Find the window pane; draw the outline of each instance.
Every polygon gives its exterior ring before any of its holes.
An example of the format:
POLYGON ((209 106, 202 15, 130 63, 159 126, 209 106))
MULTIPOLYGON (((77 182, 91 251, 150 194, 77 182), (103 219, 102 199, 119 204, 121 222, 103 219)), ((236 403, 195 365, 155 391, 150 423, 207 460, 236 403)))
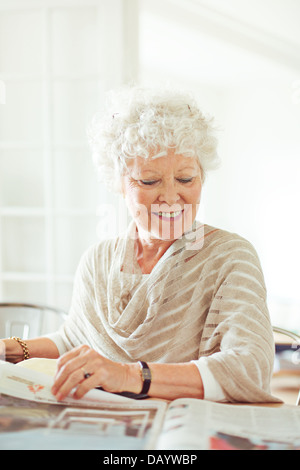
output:
POLYGON ((75 8, 73 9, 58 9, 53 11, 52 16, 52 67, 54 75, 60 75, 93 74, 97 73, 98 62, 92 52, 96 50, 97 32, 96 28, 97 24, 97 12, 95 8, 75 8))
POLYGON ((66 312, 68 313, 70 308, 72 298, 73 284, 74 283, 66 283, 60 282, 55 284, 55 305, 62 309, 66 312))
POLYGON ((3 301, 8 302, 20 302, 37 303, 46 304, 46 288, 44 283, 40 282, 32 282, 10 281, 3 281, 3 301))
POLYGON ((55 143, 58 144, 67 142, 74 143, 74 141, 87 142, 87 136, 86 132, 87 126, 90 122, 94 114, 98 111, 97 96, 98 85, 96 81, 82 81, 65 81, 55 82, 53 85, 54 102, 53 127, 55 143))
POLYGON ((70 150, 66 149, 54 152, 54 192, 55 208, 59 209, 72 208, 96 208, 96 204, 97 178, 94 169, 90 153, 84 149, 78 149, 70 150))
POLYGON ((40 82, 11 82, 7 81, 5 84, 6 88, 6 104, 0 106, 0 139, 4 141, 15 142, 32 142, 42 144, 42 118, 43 114, 42 109, 42 86, 40 82))
POLYGON ((37 217, 3 217, 2 222, 2 249, 3 271, 9 271, 32 272, 44 272, 46 267, 45 264, 46 255, 45 244, 45 232, 44 219, 37 217))
POLYGON ((55 268, 56 274, 61 274, 65 275, 74 274, 83 253, 88 247, 97 241, 96 228, 97 230, 97 222, 96 218, 90 217, 57 217, 55 225, 55 247, 56 247, 54 259, 55 259, 55 268))
POLYGON ((0 205, 7 206, 28 206, 41 207, 44 203, 43 165, 43 157, 40 150, 4 150, 0 152, 0 205))
POLYGON ((43 25, 42 16, 42 12, 34 11, 17 11, 2 11, 0 15, 0 71, 9 74, 40 75, 42 72, 42 62, 43 58, 42 53, 42 41, 43 33, 42 29, 43 25))

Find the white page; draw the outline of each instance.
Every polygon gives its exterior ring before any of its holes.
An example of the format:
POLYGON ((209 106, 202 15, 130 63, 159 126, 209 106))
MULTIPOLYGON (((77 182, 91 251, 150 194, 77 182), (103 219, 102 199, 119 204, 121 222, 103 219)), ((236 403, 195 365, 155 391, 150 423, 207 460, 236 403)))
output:
POLYGON ((168 409, 160 438, 158 444, 158 449, 209 449, 209 439, 217 434, 222 433, 247 439, 254 443, 260 443, 264 440, 273 441, 279 445, 283 443, 291 443, 300 448, 300 407, 280 406, 276 407, 241 405, 235 405, 215 403, 202 400, 182 399, 172 403, 168 409))
POLYGON ((68 397, 61 402, 58 402, 51 392, 52 385, 54 380, 52 376, 33 370, 2 361, 0 361, 0 393, 32 401, 44 403, 63 404, 77 404, 89 406, 93 403, 97 402, 120 403, 128 403, 133 401, 132 399, 103 391, 99 390, 91 390, 80 400, 72 398, 72 396, 68 397))

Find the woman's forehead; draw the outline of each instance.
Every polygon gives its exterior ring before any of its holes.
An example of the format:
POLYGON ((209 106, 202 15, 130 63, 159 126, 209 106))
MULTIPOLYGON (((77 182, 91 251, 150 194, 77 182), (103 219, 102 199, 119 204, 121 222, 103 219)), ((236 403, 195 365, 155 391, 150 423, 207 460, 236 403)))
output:
POLYGON ((152 157, 146 158, 140 157, 136 157, 128 162, 128 168, 136 171, 145 173, 149 172, 157 172, 172 168, 173 169, 178 171, 191 170, 199 169, 199 165, 197 159, 193 157, 187 157, 180 154, 174 154, 172 155, 162 155, 158 157, 152 157))

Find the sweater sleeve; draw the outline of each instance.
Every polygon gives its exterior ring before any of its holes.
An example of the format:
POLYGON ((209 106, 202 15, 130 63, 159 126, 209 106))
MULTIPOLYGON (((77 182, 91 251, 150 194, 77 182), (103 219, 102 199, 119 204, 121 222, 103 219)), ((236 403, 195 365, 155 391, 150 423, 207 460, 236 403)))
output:
POLYGON ((56 345, 60 355, 81 344, 89 344, 89 333, 92 327, 92 322, 90 321, 87 312, 91 316, 94 310, 94 293, 93 289, 94 281, 94 259, 95 247, 93 246, 83 253, 77 268, 74 279, 72 296, 70 309, 67 318, 61 327, 55 332, 45 336, 52 340, 56 345))
POLYGON ((275 350, 273 334, 266 299, 266 289, 260 263, 256 252, 250 243, 240 238, 226 242, 213 263, 218 272, 215 285, 215 289, 203 331, 200 350, 200 356, 205 357, 207 366, 221 388, 226 400, 232 402, 276 402, 281 401, 271 395, 270 388, 270 383, 273 371, 274 354, 275 350))
POLYGON ((207 364, 207 361, 205 357, 201 357, 198 361, 192 361, 197 367, 200 374, 203 385, 204 395, 203 399, 205 400, 217 402, 225 402, 227 401, 225 397, 224 393, 220 385, 214 376, 211 372, 207 364))

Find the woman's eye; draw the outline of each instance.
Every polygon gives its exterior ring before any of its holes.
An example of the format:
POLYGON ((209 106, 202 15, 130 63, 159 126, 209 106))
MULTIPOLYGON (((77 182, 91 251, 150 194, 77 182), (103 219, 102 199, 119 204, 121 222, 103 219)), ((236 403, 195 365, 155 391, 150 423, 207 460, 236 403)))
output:
MULTIPOLYGON (((139 183, 142 185, 146 186, 150 186, 154 185, 160 181, 158 180, 139 180, 139 183)), ((192 177, 188 177, 190 178, 177 178, 177 181, 182 184, 186 184, 192 182, 194 178, 192 177)))
POLYGON ((187 183, 191 182, 193 179, 193 177, 189 177, 191 178, 179 178, 177 179, 179 182, 184 184, 187 183))
POLYGON ((156 181, 158 180, 140 180, 140 181, 143 185, 147 185, 151 186, 149 185, 153 185, 158 182, 156 181))

